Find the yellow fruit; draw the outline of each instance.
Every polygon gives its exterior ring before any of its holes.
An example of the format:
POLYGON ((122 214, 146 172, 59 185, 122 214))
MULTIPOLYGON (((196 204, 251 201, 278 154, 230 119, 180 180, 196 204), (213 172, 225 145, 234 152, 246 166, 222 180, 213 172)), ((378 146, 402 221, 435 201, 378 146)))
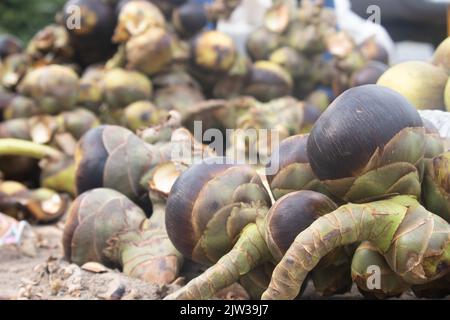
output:
POLYGON ((448 76, 444 70, 429 63, 418 61, 409 61, 394 66, 387 70, 378 80, 377 84, 387 87, 401 94, 412 104, 418 109, 443 109, 445 104, 444 101, 444 91, 448 78, 448 76))

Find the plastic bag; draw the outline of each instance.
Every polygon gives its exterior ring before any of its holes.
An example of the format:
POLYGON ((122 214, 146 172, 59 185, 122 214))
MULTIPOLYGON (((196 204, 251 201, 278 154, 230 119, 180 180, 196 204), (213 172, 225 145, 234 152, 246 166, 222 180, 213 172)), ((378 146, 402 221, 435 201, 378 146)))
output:
POLYGON ((0 247, 6 245, 14 245, 21 249, 22 253, 27 255, 32 256, 36 255, 35 238, 34 233, 30 225, 25 221, 18 221, 13 218, 1 213, 0 214, 0 247))
POLYGON ((419 115, 420 113, 421 117, 429 121, 438 129, 441 136, 441 137, 450 139, 450 113, 438 110, 419 110, 419 115))

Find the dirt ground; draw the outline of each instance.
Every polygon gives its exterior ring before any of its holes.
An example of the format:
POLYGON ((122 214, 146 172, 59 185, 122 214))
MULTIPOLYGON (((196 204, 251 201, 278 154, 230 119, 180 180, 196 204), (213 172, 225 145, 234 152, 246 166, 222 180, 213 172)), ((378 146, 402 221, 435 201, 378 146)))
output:
MULTIPOLYGON (((38 248, 36 256, 32 257, 25 255, 17 248, 13 246, 6 246, 0 247, 0 299, 6 300, 15 299, 47 299, 51 300, 74 299, 101 299, 105 300, 132 299, 160 299, 179 288, 187 280, 201 272, 201 266, 189 264, 185 267, 179 280, 174 284, 163 286, 152 285, 139 280, 128 278, 116 270, 111 270, 99 265, 93 265, 84 269, 64 261, 61 241, 63 226, 61 222, 60 225, 33 227, 37 237, 36 242, 38 248)), ((236 285, 219 294, 216 298, 223 299, 247 299, 248 295, 242 287, 236 285)), ((333 297, 333 299, 363 299, 355 287, 349 293, 333 297)), ((311 299, 316 299, 320 298, 309 285, 302 298, 311 299)), ((410 293, 405 293, 400 299, 411 299, 415 297, 410 293)))
POLYGON ((54 226, 33 227, 37 237, 37 253, 35 257, 24 255, 16 246, 5 246, 0 248, 0 299, 134 299, 160 299, 169 293, 177 289, 179 285, 173 285, 160 287, 126 277, 116 270, 110 270, 100 265, 89 268, 95 272, 87 271, 75 265, 64 261, 61 240, 63 230, 61 225, 54 226))

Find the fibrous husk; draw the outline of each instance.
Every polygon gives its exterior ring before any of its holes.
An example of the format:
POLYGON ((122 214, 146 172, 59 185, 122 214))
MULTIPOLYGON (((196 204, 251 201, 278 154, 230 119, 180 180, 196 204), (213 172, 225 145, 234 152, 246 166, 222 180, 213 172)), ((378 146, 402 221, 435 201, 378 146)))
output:
POLYGON ((390 267, 381 253, 369 242, 364 242, 356 249, 351 266, 351 275, 359 290, 364 296, 381 299, 400 296, 404 292, 411 286, 401 279, 390 267), (376 284, 375 277, 378 277, 379 283, 376 284), (374 274, 380 270, 381 274, 374 274), (375 286, 369 288, 369 285, 375 286))
POLYGON ((58 194, 52 190, 43 188, 34 190, 30 190, 23 185, 15 182, 4 181, 0 185, 0 207, 3 212, 20 220, 27 219, 45 223, 54 221, 60 218, 65 213, 69 203, 68 198, 58 194))

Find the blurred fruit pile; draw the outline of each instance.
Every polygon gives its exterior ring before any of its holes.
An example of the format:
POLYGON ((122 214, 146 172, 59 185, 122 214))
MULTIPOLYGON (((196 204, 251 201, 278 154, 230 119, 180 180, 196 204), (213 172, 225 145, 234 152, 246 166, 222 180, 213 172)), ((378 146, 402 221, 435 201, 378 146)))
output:
MULTIPOLYGON (((207 29, 219 19, 228 17, 240 1, 216 1, 205 6, 192 1, 131 1, 73 0, 67 2, 62 11, 56 15, 56 22, 38 31, 25 48, 14 36, 2 35, 0 39, 0 105, 3 121, 0 127, 0 137, 24 139, 65 149, 63 153, 73 157, 73 146, 86 131, 100 124, 115 124, 134 130, 162 124, 171 112, 178 111, 181 124, 192 131, 194 120, 202 120, 203 129, 265 128, 279 130, 282 138, 308 130, 334 97, 352 85, 376 82, 383 67, 373 59, 387 61, 383 49, 371 40, 359 47, 354 44, 349 36, 337 30, 333 11, 322 7, 319 2, 304 1, 300 8, 293 8, 283 2, 274 5, 267 13, 262 26, 251 34, 247 43, 248 54, 237 51, 231 37, 221 32, 207 29)), ((32 186, 37 187, 36 162, 28 159, 5 157, 0 165, 5 179, 27 178, 32 186), (8 165, 15 161, 14 169, 8 165)), ((73 187, 67 185, 61 189, 74 191, 73 187)))
MULTIPOLYGON (((303 0, 300 7, 293 7, 290 1, 278 1, 267 11, 262 25, 247 38, 246 52, 239 52, 231 36, 213 28, 219 19, 228 18, 241 1, 217 0, 205 5, 193 1, 173 0, 69 0, 52 24, 38 31, 25 47, 13 35, 0 36, 0 211, 18 220, 41 223, 65 222, 63 245, 66 260, 79 264, 95 261, 120 269, 127 275, 161 285, 177 280, 185 258, 212 267, 173 297, 206 298, 239 280, 252 297, 259 298, 268 286, 273 270, 299 234, 318 218, 347 203, 367 203, 401 194, 417 198, 436 214, 449 207, 446 180, 439 171, 446 164, 445 148, 433 124, 423 123, 415 108, 441 108, 449 99, 448 75, 441 66, 449 67, 446 42, 437 50, 433 65, 417 62, 388 68, 388 54, 373 38, 357 46, 350 36, 337 28, 334 12, 324 7, 321 1, 303 0), (261 163, 257 166, 205 163, 253 150, 256 145, 261 163), (269 129, 283 140, 280 146, 264 143, 262 136, 239 143, 239 133, 246 129, 269 129), (202 133, 209 128, 226 135, 227 140, 209 147, 214 137, 202 133), (260 174, 268 160, 281 168, 275 173, 260 174), (201 121, 202 136, 194 135, 196 121, 201 121), (343 113, 327 109, 333 99, 343 113), (427 193, 420 199, 423 172, 427 193), (378 83, 405 95, 406 100, 395 92, 372 84, 378 83), (220 271, 222 267, 234 269, 226 276, 220 271), (312 130, 313 141, 306 135, 312 130)), ((425 297, 435 293, 432 287, 420 287, 447 274, 447 266, 437 258, 426 266, 442 263, 421 281, 407 281, 397 275, 401 272, 378 246, 374 243, 350 244, 329 251, 310 275, 317 291, 324 296, 348 292, 354 280, 364 294, 379 297, 397 296, 411 287, 425 297), (379 261, 392 283, 371 294, 364 283, 367 258, 379 261)), ((395 198, 386 206, 394 208, 401 205, 409 210, 416 205, 395 198)), ((387 236, 383 240, 396 248, 398 243, 387 236)), ((0 230, 7 235, 10 220, 0 230)), ((417 265, 424 265, 425 248, 417 265)), ((441 233, 448 234, 445 224, 441 233)))
MULTIPOLYGON (((0 104, 2 120, 0 127, 0 137, 24 139, 58 148, 67 156, 65 165, 48 173, 51 164, 41 165, 42 173, 40 178, 36 161, 21 157, 5 157, 1 159, 0 170, 6 179, 16 179, 34 187, 55 183, 47 177, 53 177, 69 167, 77 140, 88 130, 101 124, 117 124, 133 130, 163 124, 173 110, 180 112, 182 124, 191 129, 194 120, 202 119, 204 128, 269 127, 279 126, 279 111, 284 110, 286 119, 292 115, 292 124, 281 129, 284 137, 307 129, 329 103, 329 95, 314 91, 307 105, 284 96, 293 95, 305 97, 320 84, 327 85, 324 79, 317 79, 305 54, 318 61, 326 50, 325 33, 334 34, 336 30, 332 12, 311 3, 296 11, 283 5, 276 5, 268 12, 264 27, 254 33, 248 40, 249 54, 255 61, 237 52, 232 39, 219 31, 207 30, 207 25, 230 15, 240 1, 217 1, 205 6, 192 1, 127 1, 73 0, 67 2, 62 12, 56 14, 56 22, 40 30, 25 47, 12 35, 2 35, 0 39, 0 104), (310 32, 306 33, 318 43, 313 51, 309 50, 309 40, 300 34, 298 40, 290 40, 292 44, 303 43, 304 49, 289 46, 288 25, 292 31, 299 22, 310 32), (296 95, 293 84, 308 83, 309 88, 296 95), (266 33, 277 40, 275 44, 267 48, 266 33), (261 115, 255 119, 245 119, 253 112, 261 115), (288 70, 302 70, 301 74, 289 74, 288 70), (322 15, 328 17, 325 23, 320 23, 322 15), (231 99, 235 100, 211 101, 207 99, 231 99), (284 97, 275 103, 269 101, 284 97)), ((70 181, 64 186, 51 185, 58 190, 76 192, 70 181)))
POLYGON ((379 79, 378 84, 391 88, 405 96, 417 109, 425 109, 450 110, 450 83, 449 79, 450 71, 450 39, 446 39, 436 50, 430 62, 418 61, 409 61, 393 66, 379 79))

